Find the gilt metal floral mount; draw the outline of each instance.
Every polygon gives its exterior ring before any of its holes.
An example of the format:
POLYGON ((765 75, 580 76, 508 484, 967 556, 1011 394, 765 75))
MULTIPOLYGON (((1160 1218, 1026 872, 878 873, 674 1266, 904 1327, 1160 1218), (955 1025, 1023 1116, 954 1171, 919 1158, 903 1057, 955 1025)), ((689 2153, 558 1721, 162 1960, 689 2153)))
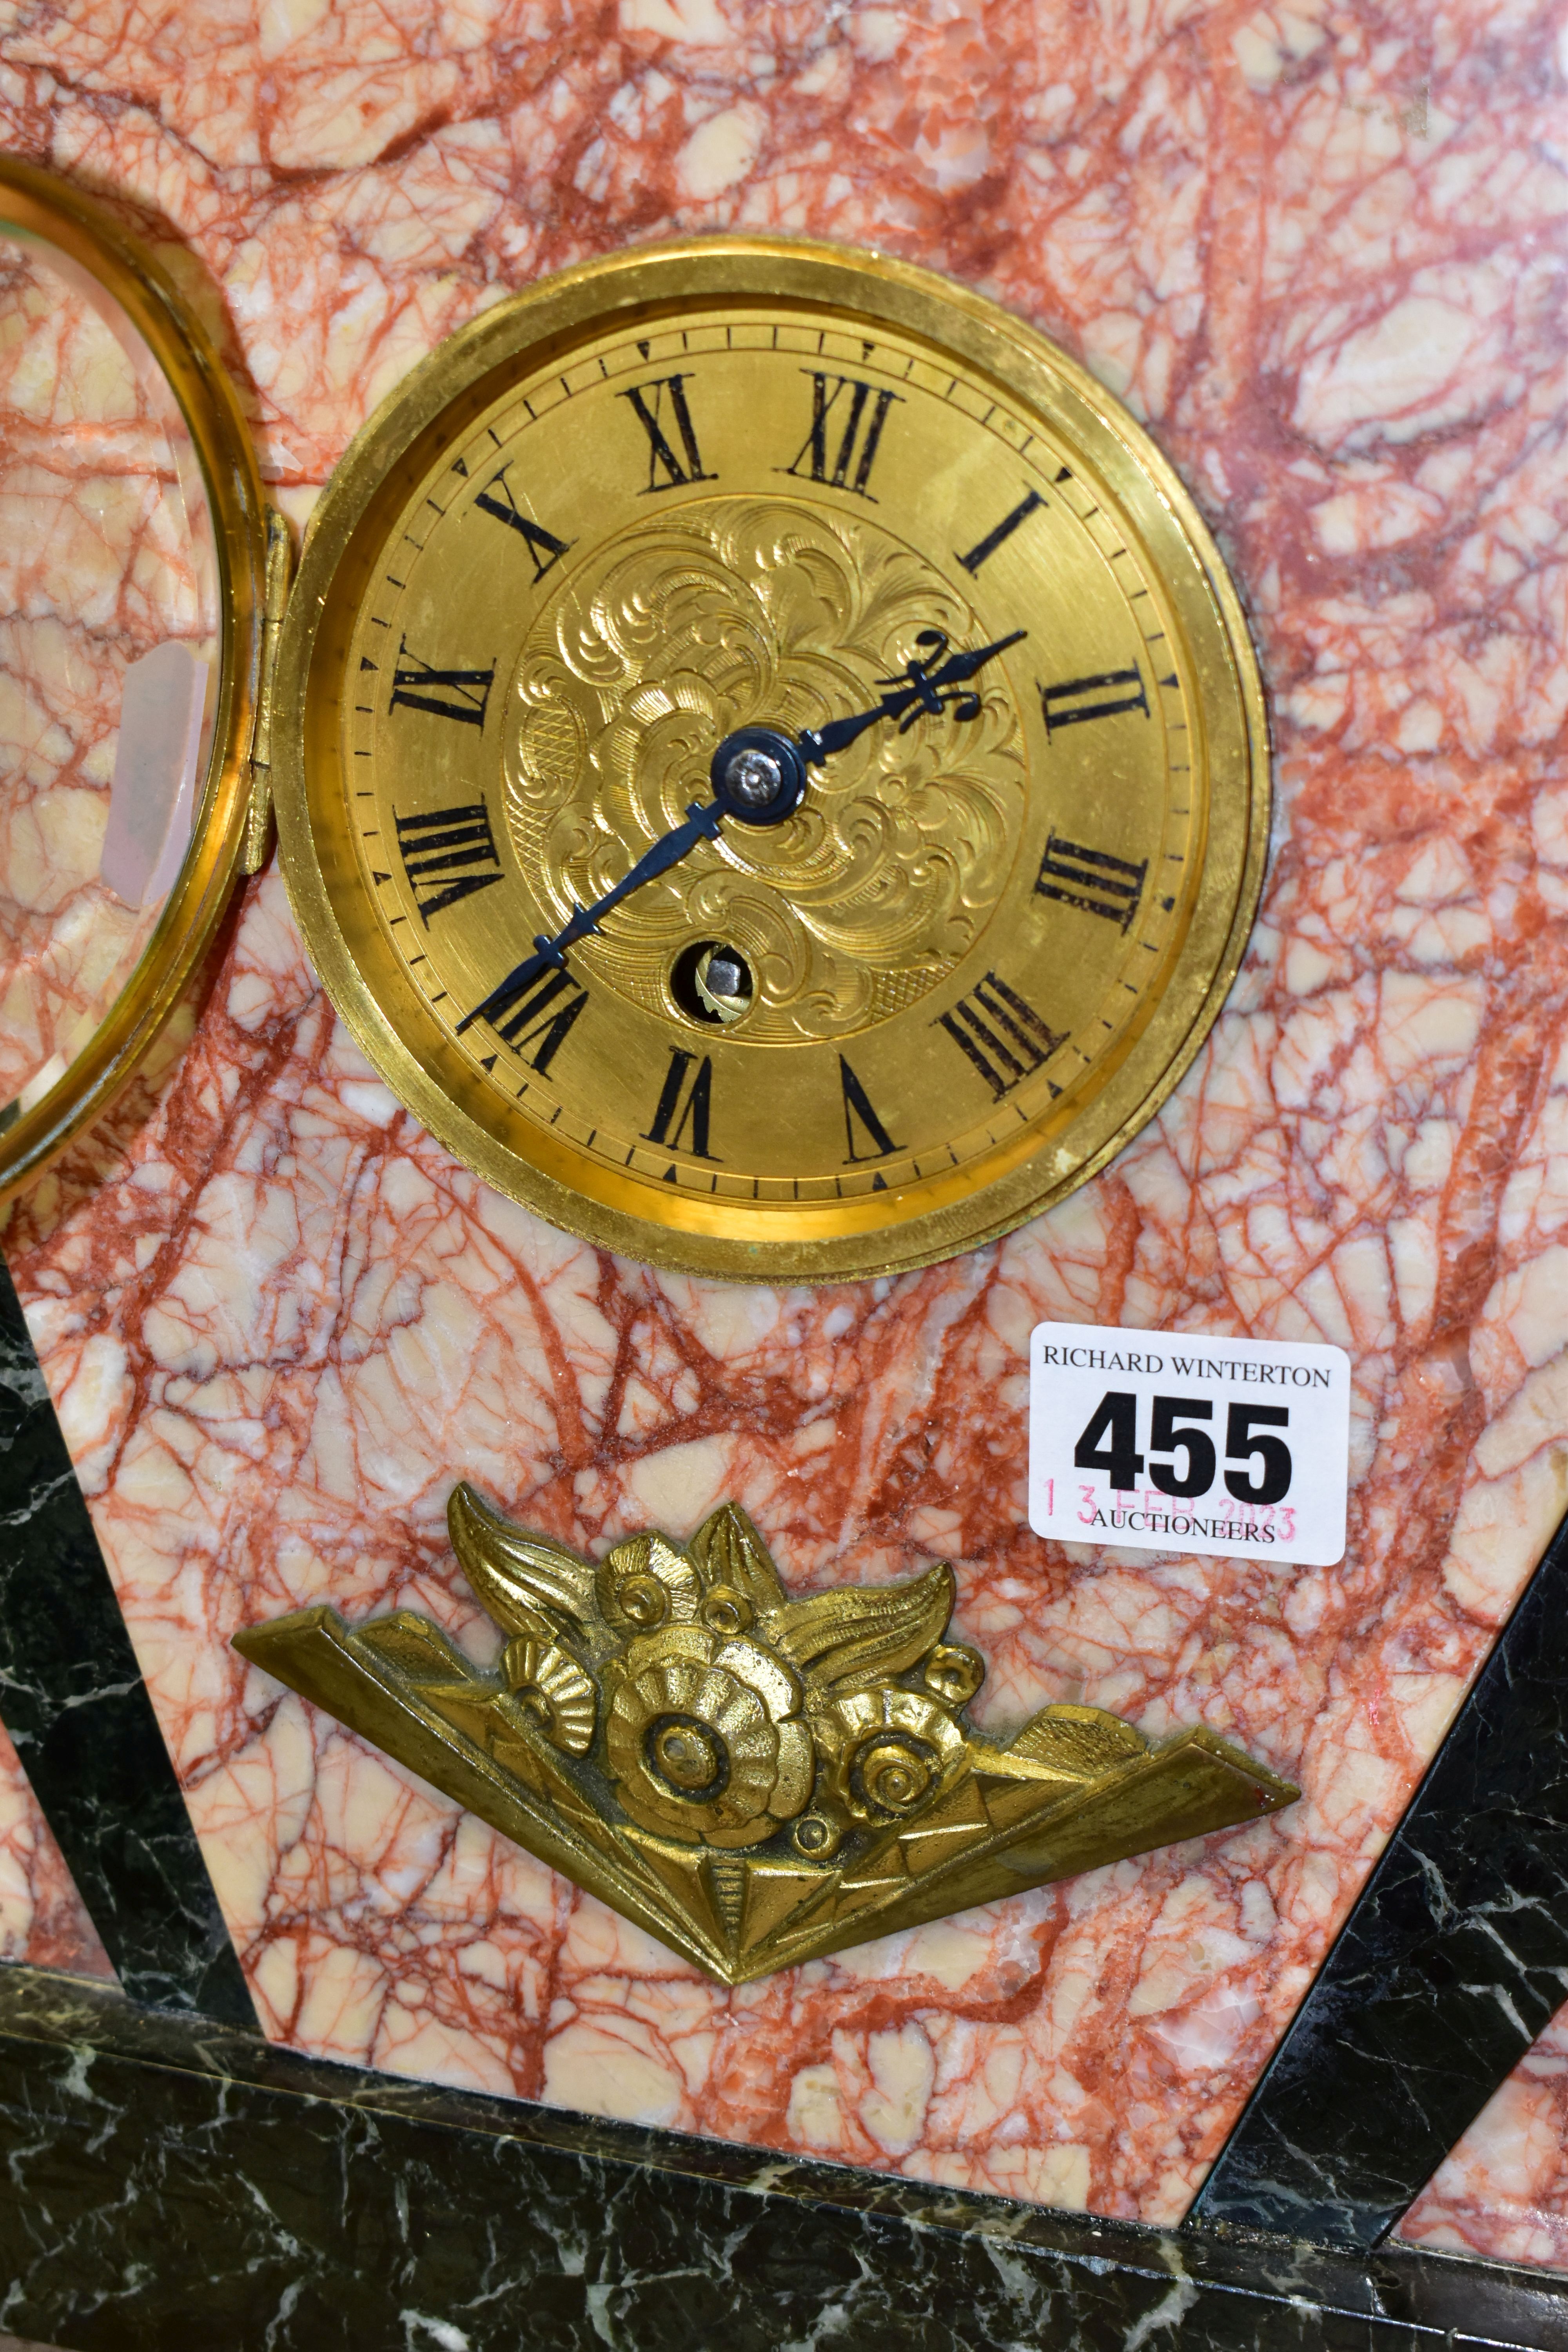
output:
POLYGON ((955 1596, 952 1569, 940 1564, 912 1580, 789 1599, 757 1530, 735 1505, 721 1506, 683 1547, 653 1531, 619 1542, 597 1566, 551 1538, 523 1532, 459 1484, 449 1502, 451 1541, 475 1594, 509 1639, 497 1673, 479 1671, 431 1621, 403 1609, 353 1629, 321 1605, 241 1632, 237 1650, 626 1916, 729 1985, 1167 1843, 1279 1810, 1300 1792, 1206 1729, 1185 1729, 1156 1748, 1118 1717, 1092 1706, 1047 1706, 1001 1745, 963 1720, 985 1669, 976 1651, 944 1639, 955 1596))

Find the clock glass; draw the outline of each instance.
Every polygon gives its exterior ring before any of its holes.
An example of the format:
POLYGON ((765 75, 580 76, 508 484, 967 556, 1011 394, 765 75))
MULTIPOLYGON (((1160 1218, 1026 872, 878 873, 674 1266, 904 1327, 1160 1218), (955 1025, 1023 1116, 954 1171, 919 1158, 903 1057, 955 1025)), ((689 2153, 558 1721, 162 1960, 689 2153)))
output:
POLYGON ((1002 1232, 1084 1178, 1151 1114, 1189 1062, 1236 972, 1260 880, 1268 793, 1260 691, 1234 591, 1187 496, 1136 423, 1052 345, 972 295, 882 259, 771 240, 708 240, 599 263, 503 305, 435 355, 368 427, 325 495, 289 615, 277 690, 274 758, 287 869, 310 945, 342 1012, 395 1089, 472 1166, 562 1224, 629 1254, 685 1269, 777 1279, 860 1276, 921 1263, 1002 1232))
POLYGON ((265 537, 260 487, 239 407, 195 315, 153 255, 86 196, 13 157, 0 157, 0 1198, 27 1181, 109 1107, 182 998, 217 920, 240 857, 247 810, 265 537))

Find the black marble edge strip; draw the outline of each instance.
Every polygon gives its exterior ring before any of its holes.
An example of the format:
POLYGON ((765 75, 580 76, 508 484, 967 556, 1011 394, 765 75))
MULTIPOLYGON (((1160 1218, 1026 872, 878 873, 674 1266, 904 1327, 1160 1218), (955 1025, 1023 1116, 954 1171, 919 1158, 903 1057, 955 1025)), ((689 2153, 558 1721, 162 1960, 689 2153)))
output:
POLYGON ((71 2053, 73 2086, 86 2093, 95 2063, 108 2059, 149 2075, 192 2075, 223 2090, 257 2091, 306 2113, 321 2105, 473 2143, 509 2144, 593 2168, 626 2168, 663 2179, 669 2200, 709 2189, 964 2240, 981 2239, 1099 2276, 1114 2272, 1186 2297, 1194 2292, 1264 2301, 1373 2325, 1374 2342, 1389 2327, 1424 2336, 1568 2352, 1568 2277, 1400 2245, 1362 2257, 1344 2249, 1232 2228, 1173 2231, 1034 2206, 868 2171, 389 2076, 293 2053, 216 2022, 139 2009, 110 1987, 13 1964, 0 1967, 0 2069, 34 2074, 51 2053, 71 2053))
POLYGON ((1360 2247, 1381 2243, 1568 1996, 1568 1518, 1558 1528, 1199 2193, 1184 2226, 1228 2223, 1360 2247))
POLYGON ((89 1917, 127 1994, 149 2004, 210 2014, 254 2029, 256 2016, 7 1269, 0 1259, 0 1714, 89 1917))

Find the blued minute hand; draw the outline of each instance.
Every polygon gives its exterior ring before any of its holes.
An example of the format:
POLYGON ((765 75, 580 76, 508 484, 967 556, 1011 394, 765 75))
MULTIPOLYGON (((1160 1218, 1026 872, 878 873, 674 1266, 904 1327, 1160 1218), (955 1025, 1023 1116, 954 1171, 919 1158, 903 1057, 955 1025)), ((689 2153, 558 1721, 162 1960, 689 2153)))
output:
POLYGON ((620 881, 586 908, 578 908, 565 925, 552 938, 537 937, 533 943, 535 952, 517 965, 487 997, 456 1024, 459 1034, 479 1019, 496 1020, 530 991, 550 968, 564 969, 565 950, 581 938, 596 929, 605 914, 636 890, 679 863, 700 839, 714 837, 725 811, 721 803, 690 803, 686 821, 655 842, 620 881))

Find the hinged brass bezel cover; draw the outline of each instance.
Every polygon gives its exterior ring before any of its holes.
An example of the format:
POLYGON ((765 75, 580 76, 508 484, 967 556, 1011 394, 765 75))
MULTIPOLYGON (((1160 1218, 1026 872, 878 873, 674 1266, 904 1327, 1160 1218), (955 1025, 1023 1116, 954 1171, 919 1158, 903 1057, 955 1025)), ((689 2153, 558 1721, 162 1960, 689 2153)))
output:
POLYGON ((72 185, 13 157, 0 155, 0 227, 55 250, 103 288, 144 341, 160 367, 191 435, 212 521, 220 634, 213 733, 188 852, 145 949, 90 1040, 46 1094, 0 1132, 0 1198, 33 1181, 55 1156, 103 1115, 130 1079, 176 1006, 213 935, 239 866, 253 792, 249 758, 259 676, 268 523, 257 460, 235 391, 193 307, 154 256, 108 211, 72 185))

